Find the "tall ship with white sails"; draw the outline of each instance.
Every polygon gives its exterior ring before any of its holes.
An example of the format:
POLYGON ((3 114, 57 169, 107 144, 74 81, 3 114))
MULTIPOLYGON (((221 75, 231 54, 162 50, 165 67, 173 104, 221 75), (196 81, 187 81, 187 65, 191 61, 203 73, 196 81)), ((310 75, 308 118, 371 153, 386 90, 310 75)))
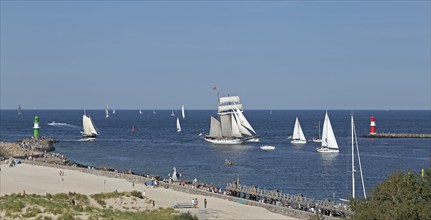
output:
POLYGON ((97 137, 98 134, 99 136, 99 133, 96 128, 94 123, 91 118, 85 114, 83 116, 83 131, 81 131, 82 136, 85 138, 93 138, 97 137))
POLYGON ((300 124, 299 121, 298 117, 296 117, 296 121, 295 122, 293 134, 291 142, 293 144, 306 144, 307 142, 303 132, 300 124))
POLYGON ((336 139, 335 135, 333 131, 331 123, 327 112, 326 112, 323 126, 322 137, 321 147, 317 148, 316 151, 322 153, 337 153, 339 152, 339 148, 336 139))
POLYGON ((211 143, 218 144, 240 144, 246 141, 251 141, 258 142, 259 140, 258 136, 252 136, 257 133, 250 124, 242 113, 243 109, 239 96, 229 96, 227 97, 219 97, 218 108, 218 113, 219 119, 214 118, 216 117, 211 116, 211 122, 210 131, 209 135, 206 135, 205 140, 211 143))

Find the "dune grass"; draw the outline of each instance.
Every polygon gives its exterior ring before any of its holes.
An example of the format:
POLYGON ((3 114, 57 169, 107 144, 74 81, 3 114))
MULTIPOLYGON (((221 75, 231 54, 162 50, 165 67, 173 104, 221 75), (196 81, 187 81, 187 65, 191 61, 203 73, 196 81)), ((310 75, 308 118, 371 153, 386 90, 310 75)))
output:
POLYGON ((179 213, 171 208, 161 208, 154 210, 136 212, 115 210, 111 208, 106 208, 106 199, 117 198, 124 196, 133 196, 139 198, 143 195, 138 192, 114 192, 110 193, 103 193, 90 196, 105 208, 101 209, 92 205, 88 196, 75 193, 48 194, 43 196, 33 194, 29 195, 17 194, 7 195, 0 198, 0 208, 3 212, 0 215, 0 219, 29 219, 44 220, 57 219, 61 220, 80 219, 84 217, 88 219, 156 219, 179 220, 197 220, 198 218, 188 213, 179 213))

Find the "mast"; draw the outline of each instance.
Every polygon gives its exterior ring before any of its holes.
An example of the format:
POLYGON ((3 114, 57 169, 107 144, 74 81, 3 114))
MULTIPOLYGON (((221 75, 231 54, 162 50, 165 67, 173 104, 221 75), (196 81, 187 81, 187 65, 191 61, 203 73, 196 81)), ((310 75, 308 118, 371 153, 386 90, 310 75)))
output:
POLYGON ((354 126, 354 122, 353 115, 351 115, 351 139, 352 147, 351 145, 352 155, 351 153, 352 159, 352 197, 354 200, 355 196, 355 175, 354 158, 354 126))

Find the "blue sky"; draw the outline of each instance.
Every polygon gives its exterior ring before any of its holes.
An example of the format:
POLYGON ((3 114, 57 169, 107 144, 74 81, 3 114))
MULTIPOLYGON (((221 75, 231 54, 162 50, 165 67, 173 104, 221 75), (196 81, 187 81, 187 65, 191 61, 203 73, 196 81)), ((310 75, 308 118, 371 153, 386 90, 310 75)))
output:
POLYGON ((107 104, 118 109, 168 109, 179 108, 183 104, 189 109, 216 109, 216 92, 211 89, 216 86, 221 95, 239 95, 246 109, 431 109, 430 42, 430 1, 327 1, 236 1, 232 2, 224 1, 177 1, 1 1, 1 97, 0 104, 2 109, 15 109, 20 103, 24 109, 102 109, 107 104))

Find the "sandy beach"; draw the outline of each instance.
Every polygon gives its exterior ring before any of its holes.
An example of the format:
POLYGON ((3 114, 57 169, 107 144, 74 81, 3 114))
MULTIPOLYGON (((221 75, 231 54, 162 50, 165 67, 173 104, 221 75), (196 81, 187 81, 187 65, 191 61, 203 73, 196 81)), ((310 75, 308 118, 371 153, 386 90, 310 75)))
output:
POLYGON ((145 197, 155 201, 155 208, 164 207, 164 208, 171 207, 178 203, 190 203, 193 198, 197 198, 199 202, 199 208, 193 208, 177 209, 181 212, 185 212, 189 211, 200 219, 296 219, 279 214, 273 213, 263 208, 259 207, 244 205, 218 198, 208 197, 180 192, 173 190, 160 187, 156 188, 151 188, 147 187, 142 184, 134 184, 123 179, 109 178, 80 172, 73 170, 62 170, 65 175, 59 175, 60 169, 48 167, 25 164, 19 164, 14 167, 9 167, 5 164, 2 164, 0 178, 0 196, 8 194, 17 193, 38 194, 75 192, 88 195, 104 192, 112 192, 116 190, 120 192, 137 190, 145 193, 145 197), (207 199, 207 208, 202 207, 204 199, 207 199))

